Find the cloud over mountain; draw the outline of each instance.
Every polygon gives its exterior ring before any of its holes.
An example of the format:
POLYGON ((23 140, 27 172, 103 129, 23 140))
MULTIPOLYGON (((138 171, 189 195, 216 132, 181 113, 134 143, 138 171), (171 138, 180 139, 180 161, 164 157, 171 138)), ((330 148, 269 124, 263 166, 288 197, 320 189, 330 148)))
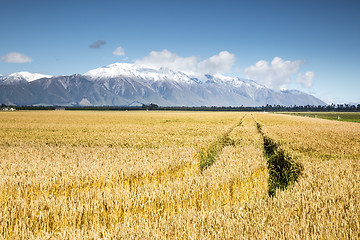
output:
POLYGON ((199 63, 198 64, 198 72, 209 74, 223 73, 227 72, 231 70, 235 61, 235 55, 227 51, 223 51, 216 55, 215 55, 199 63))
POLYGON ((149 55, 141 59, 135 60, 135 63, 141 65, 145 65, 151 67, 157 67, 155 68, 161 67, 168 68, 174 70, 182 71, 187 72, 193 72, 196 70, 196 66, 198 59, 198 58, 194 56, 186 57, 181 57, 174 53, 173 53, 166 49, 165 49, 161 51, 151 51, 149 55))
POLYGON ((1 57, 2 60, 7 63, 29 63, 33 61, 32 58, 29 57, 22 54, 18 52, 11 52, 7 54, 6 55, 1 57))
POLYGON ((265 85, 265 86, 275 90, 280 90, 284 88, 291 82, 292 78, 297 73, 299 77, 297 82, 306 87, 311 87, 314 74, 313 72, 308 72, 304 74, 299 73, 300 66, 305 62, 301 60, 290 61, 281 59, 280 57, 275 57, 270 63, 265 60, 259 60, 256 64, 246 68, 245 73, 248 78, 256 81, 261 84, 265 85))
POLYGON ((195 56, 181 57, 174 53, 166 49, 165 49, 161 51, 153 51, 147 56, 141 59, 136 60, 135 63, 141 65, 146 65, 152 67, 162 67, 167 68, 178 71, 182 71, 188 73, 209 74, 224 73, 231 70, 235 61, 235 55, 226 51, 223 51, 218 54, 211 57, 200 62, 200 58, 195 56))
POLYGON ((315 73, 313 72, 306 72, 305 74, 299 73, 296 82, 302 85, 303 87, 308 88, 312 87, 313 81, 314 76, 315 78, 315 73))
POLYGON ((125 52, 123 48, 120 46, 118 47, 113 51, 113 55, 120 56, 125 56, 125 52))

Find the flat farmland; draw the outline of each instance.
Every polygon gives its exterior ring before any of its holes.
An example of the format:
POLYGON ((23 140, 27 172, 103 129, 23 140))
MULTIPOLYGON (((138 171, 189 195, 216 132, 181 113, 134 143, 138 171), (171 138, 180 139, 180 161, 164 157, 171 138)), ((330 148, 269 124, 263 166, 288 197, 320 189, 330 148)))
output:
POLYGON ((296 113, 290 113, 291 115, 302 116, 317 118, 321 118, 330 120, 334 120, 351 122, 355 122, 360 123, 360 113, 358 112, 298 112, 296 113))
POLYGON ((231 112, 199 112, 131 111, 127 112, 95 111, 19 111, 15 112, 0 112, 0 239, 242 239, 246 238, 257 239, 360 239, 360 124, 277 114, 231 112))

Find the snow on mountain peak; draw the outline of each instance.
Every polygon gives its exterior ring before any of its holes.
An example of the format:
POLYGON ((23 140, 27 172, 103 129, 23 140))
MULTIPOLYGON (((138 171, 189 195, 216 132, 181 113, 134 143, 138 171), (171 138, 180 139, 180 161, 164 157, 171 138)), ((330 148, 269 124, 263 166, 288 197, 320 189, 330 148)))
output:
POLYGON ((8 75, 8 78, 11 78, 17 80, 25 79, 26 81, 30 82, 43 78, 50 78, 53 76, 36 73, 24 72, 17 72, 19 73, 15 73, 8 75))
POLYGON ((84 75, 94 79, 101 78, 114 78, 122 76, 128 77, 132 76, 136 73, 136 69, 135 69, 133 64, 125 63, 115 63, 107 66, 91 70, 85 73, 84 75))
POLYGON ((179 82, 187 82, 191 81, 191 77, 184 73, 166 68, 159 68, 149 67, 145 65, 132 64, 128 63, 115 63, 107 66, 91 70, 85 73, 84 75, 90 78, 95 80, 105 78, 117 78, 121 77, 136 78, 144 79, 150 81, 171 80, 179 82))
POLYGON ((180 83, 211 83, 209 82, 220 84, 230 85, 238 87, 244 86, 249 87, 256 88, 254 89, 264 88, 264 86, 258 84, 252 81, 246 80, 241 79, 237 77, 232 77, 226 76, 219 74, 212 75, 206 74, 194 74, 190 75, 186 73, 180 71, 172 70, 168 68, 158 67, 152 67, 144 65, 128 63, 115 63, 106 66, 91 70, 83 75, 95 81, 98 80, 110 78, 129 78, 142 79, 146 81, 174 81, 180 83))

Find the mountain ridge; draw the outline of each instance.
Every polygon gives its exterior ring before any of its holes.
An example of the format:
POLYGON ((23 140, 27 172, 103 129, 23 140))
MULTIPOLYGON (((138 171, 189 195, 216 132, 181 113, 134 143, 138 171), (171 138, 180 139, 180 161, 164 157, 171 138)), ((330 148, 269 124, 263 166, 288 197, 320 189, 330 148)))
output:
POLYGON ((289 106, 294 105, 327 105, 323 101, 313 96, 297 90, 290 90, 277 92, 259 84, 254 81, 225 76, 218 74, 213 75, 207 74, 203 75, 192 73, 186 73, 165 68, 153 68, 145 66, 126 63, 115 63, 107 66, 91 70, 83 74, 76 74, 68 76, 52 76, 27 74, 27 79, 23 77, 11 78, 11 75, 5 76, 0 76, 0 103, 19 105, 56 105, 71 106, 75 105, 104 106, 115 106, 126 105, 136 102, 148 104, 153 103, 162 106, 246 106, 252 107, 270 104, 289 106))

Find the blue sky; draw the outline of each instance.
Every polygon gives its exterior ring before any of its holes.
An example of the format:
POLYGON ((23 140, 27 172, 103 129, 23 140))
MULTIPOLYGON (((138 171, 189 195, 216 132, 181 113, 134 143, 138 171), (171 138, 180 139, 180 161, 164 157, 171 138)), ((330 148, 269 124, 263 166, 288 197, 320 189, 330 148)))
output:
POLYGON ((329 103, 360 103, 360 1, 356 0, 271 0, 237 1, 223 0, 161 1, 113 0, 89 1, 21 0, 0 0, 0 74, 4 75, 21 71, 25 71, 55 75, 66 75, 81 73, 116 62, 143 62, 156 65, 169 61, 170 67, 189 66, 197 70, 202 63, 211 63, 214 71, 227 75, 253 79, 276 90, 284 88, 301 90, 319 97, 329 103))

